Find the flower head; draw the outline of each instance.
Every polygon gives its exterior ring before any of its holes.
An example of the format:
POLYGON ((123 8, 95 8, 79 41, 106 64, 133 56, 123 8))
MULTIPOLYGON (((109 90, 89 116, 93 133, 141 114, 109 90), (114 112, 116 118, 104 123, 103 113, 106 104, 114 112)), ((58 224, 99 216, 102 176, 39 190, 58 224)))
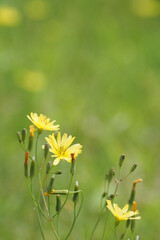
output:
POLYGON ((139 216, 135 216, 137 217, 134 216, 139 214, 139 211, 134 209, 136 211, 128 211, 128 207, 129 207, 127 203, 124 207, 125 208, 120 209, 122 208, 119 208, 117 204, 113 204, 113 207, 111 201, 109 200, 107 200, 107 207, 112 213, 116 218, 117 222, 124 220, 133 219, 138 219, 142 218, 139 216))
MULTIPOLYGON (((74 140, 76 138, 71 136, 71 135, 67 137, 67 135, 66 133, 61 137, 60 131, 59 133, 58 131, 57 140, 55 139, 55 135, 53 134, 48 137, 45 138, 48 143, 50 146, 50 147, 49 151, 55 155, 53 155, 51 156, 56 158, 55 159, 53 163, 53 165, 57 165, 60 161, 62 158, 62 160, 66 160, 67 162, 71 162, 72 159, 71 154, 74 153, 74 156, 77 157, 79 153, 81 153, 82 149, 81 151, 82 146, 79 144, 75 144, 71 146, 70 146, 74 140)), ((44 146, 41 147, 44 148, 44 146)))
POLYGON ((46 130, 55 131, 59 129, 59 125, 56 125, 52 124, 56 121, 55 120, 51 122, 50 119, 45 116, 46 115, 40 114, 40 116, 36 115, 38 114, 36 113, 31 112, 30 117, 28 114, 27 116, 30 121, 41 131, 46 130))

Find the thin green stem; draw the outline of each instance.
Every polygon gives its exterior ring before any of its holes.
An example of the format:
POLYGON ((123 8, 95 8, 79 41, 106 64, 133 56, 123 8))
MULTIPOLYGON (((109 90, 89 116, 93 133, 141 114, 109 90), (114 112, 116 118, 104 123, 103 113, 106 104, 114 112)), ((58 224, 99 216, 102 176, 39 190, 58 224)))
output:
POLYGON ((60 239, 58 235, 53 226, 53 224, 51 220, 50 221, 50 225, 53 232, 57 240, 61 240, 60 239))
POLYGON ((103 214, 104 214, 104 210, 106 207, 106 205, 104 205, 104 206, 101 210, 99 214, 99 216, 92 230, 91 235, 89 239, 90 240, 91 240, 98 225, 100 221, 103 214))
POLYGON ((102 238, 102 240, 104 239, 106 228, 109 214, 109 211, 108 214, 106 216, 104 228, 102 238))
POLYGON ((45 240, 45 237, 43 231, 41 220, 39 214, 38 209, 36 205, 35 203, 35 205, 36 211, 39 224, 40 229, 42 236, 43 240, 45 240))
POLYGON ((76 204, 74 204, 74 217, 73 222, 68 234, 65 239, 66 240, 67 240, 70 235, 72 231, 76 221, 78 217, 82 207, 83 201, 83 193, 81 190, 81 202, 77 215, 76 214, 76 204))
POLYGON ((115 234, 116 240, 118 240, 117 235, 117 227, 115 225, 115 234))
POLYGON ((59 236, 59 212, 57 215, 57 233, 59 236))
POLYGON ((57 214, 61 212, 61 211, 65 205, 68 199, 70 191, 71 185, 72 183, 73 175, 71 175, 70 181, 68 189, 68 194, 67 192, 66 198, 64 202, 59 210, 59 212, 57 212, 53 215, 52 219, 53 218, 56 216, 57 216, 57 214))

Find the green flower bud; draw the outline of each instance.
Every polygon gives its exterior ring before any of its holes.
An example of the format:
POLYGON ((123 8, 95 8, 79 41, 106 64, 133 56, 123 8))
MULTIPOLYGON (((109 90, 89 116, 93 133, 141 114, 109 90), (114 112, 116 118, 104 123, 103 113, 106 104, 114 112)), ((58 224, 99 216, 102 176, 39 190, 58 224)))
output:
POLYGON ((23 142, 22 141, 22 137, 20 132, 19 131, 16 133, 19 143, 23 142))
POLYGON ((46 174, 48 174, 52 167, 52 162, 50 161, 48 161, 46 168, 46 174))
POLYGON ((50 180, 47 191, 50 195, 50 193, 52 190, 53 185, 55 177, 55 175, 53 174, 50 180))
POLYGON ((28 171, 29 155, 29 152, 26 152, 25 155, 24 169, 24 173, 25 177, 28 177, 29 176, 28 171))
POLYGON ((113 177, 114 175, 115 177, 115 171, 112 167, 109 172, 108 179, 109 184, 110 183, 113 177))
POLYGON ((32 149, 33 143, 33 138, 31 134, 29 137, 28 149, 29 153, 32 149))
POLYGON ((62 173, 63 172, 59 170, 54 173, 57 175, 61 175, 62 173))
POLYGON ((71 175, 74 175, 76 170, 76 163, 75 154, 73 153, 71 153, 71 157, 72 159, 71 163, 71 167, 70 171, 71 175))
POLYGON ((61 208, 61 204, 60 195, 56 195, 56 212, 59 212, 61 208))
POLYGON ((30 178, 32 178, 34 176, 35 172, 35 159, 32 159, 31 165, 30 168, 30 178))
POLYGON ((130 174, 131 173, 137 168, 137 164, 133 164, 133 165, 130 170, 130 174))
POLYGON ((44 147, 44 157, 46 160, 49 150, 49 144, 47 142, 44 147))
POLYGON ((22 134, 22 141, 24 144, 27 134, 27 130, 24 128, 23 127, 22 134))
MULTIPOLYGON (((78 201, 78 194, 80 193, 76 192, 78 193, 74 193, 73 198, 73 202, 76 204, 78 201)), ((74 191, 78 191, 79 190, 78 181, 76 181, 75 187, 74 191)))
POLYGON ((130 207, 131 206, 135 198, 135 189, 133 188, 131 192, 130 198, 128 204, 129 202, 130 207))
POLYGON ((119 162, 119 167, 121 168, 123 163, 125 159, 125 155, 123 153, 120 157, 119 162))

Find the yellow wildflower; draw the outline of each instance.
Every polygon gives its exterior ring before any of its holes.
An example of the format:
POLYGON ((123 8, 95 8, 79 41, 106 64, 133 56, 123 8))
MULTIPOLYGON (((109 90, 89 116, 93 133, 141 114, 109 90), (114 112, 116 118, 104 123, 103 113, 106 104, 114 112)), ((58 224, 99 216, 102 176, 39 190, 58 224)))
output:
POLYGON ((40 114, 40 116, 36 115, 38 114, 36 113, 31 112, 30 117, 28 114, 27 116, 30 121, 33 122, 34 125, 41 131, 46 130, 55 131, 59 129, 59 125, 56 125, 52 124, 56 121, 55 120, 51 122, 50 119, 45 116, 46 115, 40 114))
POLYGON ((132 211, 128 211, 128 207, 129 207, 127 203, 124 207, 125 208, 120 209, 122 208, 119 208, 117 204, 113 203, 113 207, 111 201, 109 200, 107 200, 107 207, 112 213, 116 218, 116 221, 119 222, 119 221, 131 219, 131 220, 134 219, 138 219, 142 218, 139 216, 135 216, 137 217, 134 216, 139 214, 139 211, 138 210, 132 211))
MULTIPOLYGON (((71 146, 70 146, 74 140, 76 138, 71 136, 71 135, 67 137, 67 135, 65 132, 61 139, 61 135, 60 132, 58 132, 57 139, 56 141, 54 134, 50 135, 49 134, 49 138, 47 137, 45 138, 49 145, 50 145, 50 148, 49 151, 55 154, 51 156, 54 157, 56 157, 53 163, 53 165, 57 165, 60 161, 62 158, 62 160, 66 160, 67 162, 71 162, 72 158, 71 159, 71 154, 74 153, 74 156, 77 157, 79 153, 83 152, 82 151, 81 148, 83 147, 79 144, 75 144, 71 146)), ((44 146, 41 147, 44 148, 44 146)))

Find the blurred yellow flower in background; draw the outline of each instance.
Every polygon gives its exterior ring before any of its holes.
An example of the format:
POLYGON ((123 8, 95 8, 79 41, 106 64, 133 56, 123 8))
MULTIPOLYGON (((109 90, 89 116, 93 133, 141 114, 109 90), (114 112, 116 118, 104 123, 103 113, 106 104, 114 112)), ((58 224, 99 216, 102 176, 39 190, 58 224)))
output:
POLYGON ((159 15, 160 15, 160 2, 159 2, 155 0, 132 0, 131 4, 132 4, 131 6, 133 11, 137 16, 145 18, 150 18, 155 17, 159 15))
POLYGON ((38 114, 36 113, 31 112, 30 117, 28 114, 27 116, 30 121, 41 131, 46 130, 55 131, 59 129, 59 125, 56 125, 52 124, 56 121, 55 120, 51 122, 50 119, 45 116, 46 115, 40 114, 40 116, 36 115, 38 114))
MULTIPOLYGON (((47 137, 45 138, 48 143, 50 146, 50 152, 54 153, 55 154, 51 156, 54 157, 56 157, 53 163, 53 165, 57 165, 60 161, 62 158, 62 160, 66 160, 67 162, 71 162, 71 155, 73 152, 75 157, 76 157, 82 152, 81 147, 82 149, 82 145, 78 144, 73 144, 75 145, 70 146, 74 140, 76 138, 71 136, 67 137, 67 135, 65 132, 61 139, 61 135, 60 132, 58 132, 57 139, 56 141, 54 134, 50 135, 49 134, 49 138, 47 137)), ((44 148, 44 146, 41 147, 44 148)))
POLYGON ((3 6, 5 7, 0 7, 0 25, 4 26, 11 27, 19 25, 20 21, 21 21, 21 17, 20 13, 16 8, 9 6, 3 6))
POLYGON ((33 20, 40 20, 44 19, 47 15, 48 14, 49 6, 47 2, 42 0, 33 0, 31 1, 27 1, 26 8, 26 13, 29 18, 33 20))
POLYGON ((107 200, 107 207, 112 213, 116 218, 117 224, 120 221, 125 220, 132 219, 130 220, 135 219, 141 219, 141 217, 139 216, 134 217, 134 216, 139 214, 139 211, 138 210, 132 211, 128 211, 128 206, 129 208, 128 204, 125 205, 123 209, 119 208, 117 204, 113 203, 113 207, 111 201, 109 200, 107 200))
POLYGON ((15 77, 15 81, 16 85, 17 85, 27 91, 31 92, 36 93, 40 92, 44 90, 47 84, 47 80, 46 77, 43 72, 34 70, 22 70, 17 73, 16 73, 15 77))

